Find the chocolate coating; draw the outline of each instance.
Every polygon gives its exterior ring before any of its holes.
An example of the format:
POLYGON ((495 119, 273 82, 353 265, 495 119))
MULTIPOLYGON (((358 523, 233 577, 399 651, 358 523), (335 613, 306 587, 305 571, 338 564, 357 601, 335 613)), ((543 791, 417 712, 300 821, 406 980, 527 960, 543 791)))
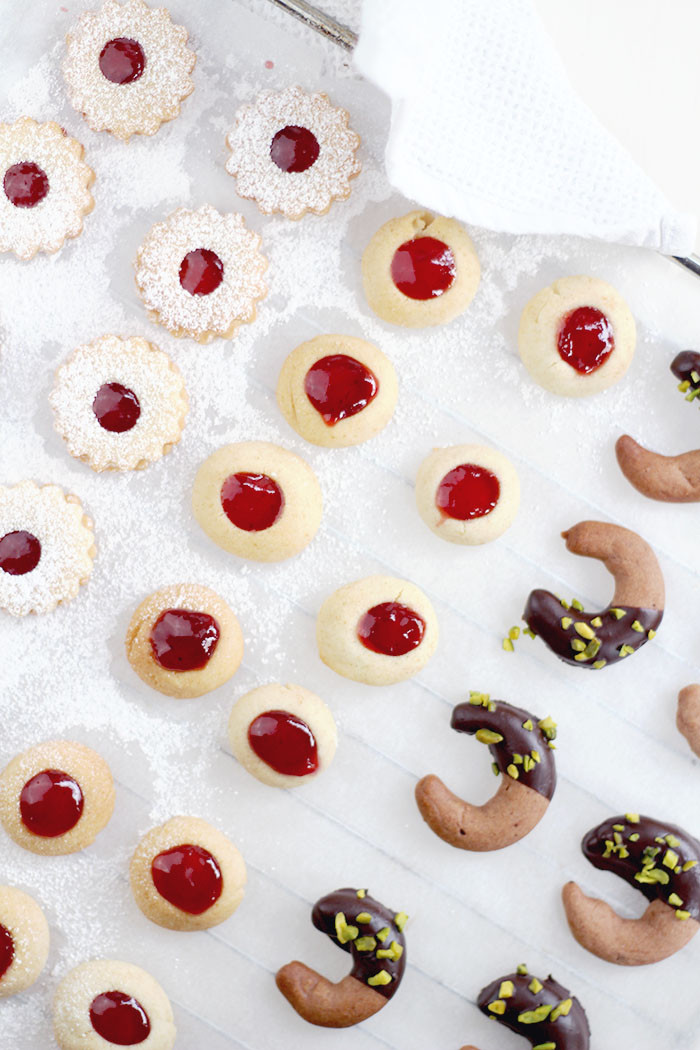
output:
POLYGON ((610 818, 588 832, 582 842, 582 851, 591 864, 600 869, 612 872, 643 893, 648 900, 661 900, 681 912, 681 918, 687 912, 695 921, 700 919, 700 842, 682 829, 674 825, 643 816, 633 821, 623 815, 610 818), (669 902, 669 897, 675 894, 682 903, 669 902), (686 863, 692 866, 683 870, 686 863))
POLYGON ((565 607, 560 599, 547 590, 537 589, 530 593, 522 617, 533 632, 542 638, 545 643, 560 659, 569 664, 590 669, 598 669, 618 662, 631 654, 630 650, 636 651, 647 642, 650 630, 656 633, 663 617, 663 609, 657 610, 625 605, 609 607, 600 612, 589 613, 565 607), (580 634, 575 627, 583 623, 593 632, 594 638, 588 639, 580 634), (618 610, 624 614, 618 619, 610 608, 618 610), (593 625, 593 621, 599 618, 602 622, 600 626, 593 625), (577 642, 578 650, 572 647, 572 642, 577 642), (629 647, 623 654, 622 647, 629 647))
POLYGON ((590 1031, 585 1011, 578 1000, 570 995, 569 991, 550 976, 543 981, 528 974, 515 972, 499 979, 486 986, 479 994, 477 1004, 482 1013, 527 1039, 533 1046, 550 1045, 559 1050, 590 1050, 590 1031), (500 994, 509 983, 513 985, 512 995, 500 994), (563 1011, 556 1012, 563 1003, 563 1011), (532 992, 531 985, 539 990, 532 992))
POLYGON ((700 352, 691 350, 687 350, 679 353, 673 360, 670 366, 671 372, 682 382, 688 381, 692 388, 698 388, 700 384, 692 379, 692 373, 700 374, 700 352))
POLYGON ((343 950, 351 953, 353 960, 351 976, 365 984, 370 984, 370 980, 383 971, 392 979, 387 984, 371 984, 371 988, 387 999, 391 999, 397 990, 405 970, 406 956, 404 935, 396 924, 397 915, 363 891, 352 888, 341 888, 323 897, 315 904, 312 913, 312 921, 315 927, 330 937, 343 950), (351 927, 346 941, 342 942, 337 933, 337 915, 342 916, 347 927, 351 927), (372 938, 375 943, 374 947, 357 948, 357 942, 364 938, 372 938), (378 957, 379 952, 389 952, 399 957, 378 957), (358 916, 370 915, 369 921, 359 921, 358 916), (365 895, 358 898, 358 892, 365 895))
POLYGON ((486 697, 483 702, 469 702, 458 704, 453 710, 450 726, 458 732, 473 735, 482 729, 499 734, 504 739, 487 744, 500 773, 511 777, 514 766, 519 781, 551 801, 556 785, 556 771, 553 751, 548 742, 556 736, 556 729, 551 721, 547 723, 526 711, 502 701, 493 701, 486 697), (540 722, 548 728, 549 737, 540 726, 540 722), (525 728, 525 724, 532 725, 531 729, 525 728), (532 760, 525 763, 525 756, 532 760), (536 760, 533 751, 540 757, 536 760))

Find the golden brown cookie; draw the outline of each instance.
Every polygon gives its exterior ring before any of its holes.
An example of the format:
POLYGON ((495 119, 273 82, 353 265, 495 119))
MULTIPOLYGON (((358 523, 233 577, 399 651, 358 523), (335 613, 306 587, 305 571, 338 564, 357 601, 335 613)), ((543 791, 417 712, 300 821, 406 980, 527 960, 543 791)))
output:
POLYGON ((36 981, 45 966, 49 949, 49 928, 42 910, 32 897, 12 886, 0 886, 0 999, 11 996, 28 988, 36 981))

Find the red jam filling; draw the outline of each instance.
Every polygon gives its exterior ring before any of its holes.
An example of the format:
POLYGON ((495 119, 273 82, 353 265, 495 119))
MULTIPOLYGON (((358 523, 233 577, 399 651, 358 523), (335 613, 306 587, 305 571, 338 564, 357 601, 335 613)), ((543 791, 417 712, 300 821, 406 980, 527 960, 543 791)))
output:
POLYGON ((436 494, 436 505, 445 516, 462 521, 475 519, 489 514, 497 505, 500 494, 500 484, 497 476, 487 469, 475 464, 461 464, 447 473, 440 482, 436 494))
POLYGON ((20 162, 7 169, 4 176, 3 184, 5 195, 15 207, 26 208, 32 208, 42 201, 47 195, 49 191, 49 181, 45 172, 35 162, 20 162))
POLYGON ((317 743, 312 731, 308 724, 296 715, 284 710, 270 710, 259 715, 248 727, 248 740, 251 748, 258 757, 278 773, 286 775, 300 777, 316 772, 318 765, 317 743))
POLYGON ((233 525, 240 529, 250 532, 262 531, 270 527, 276 522, 283 510, 285 501, 282 490, 272 478, 265 474, 239 472, 228 477, 222 485, 220 497, 224 512, 233 525))
POLYGON ((376 397, 379 387, 378 379, 365 365, 350 356, 343 354, 336 354, 322 358, 314 363, 307 371, 304 382, 305 393, 313 406, 328 426, 333 426, 341 420, 359 413, 376 397))
POLYGON ((220 635, 219 627, 216 619, 207 613, 180 609, 169 609, 162 612, 152 627, 150 634, 150 644, 155 661, 166 670, 182 672, 203 669, 215 651, 220 635))
POLYGON ((367 649, 380 654, 392 656, 402 656, 418 647, 422 641, 425 631, 425 621, 413 609, 398 602, 385 602, 370 608, 360 619, 357 625, 357 635, 360 641, 367 649))
POLYGON ((104 77, 112 83, 122 85, 131 83, 139 79, 143 73, 146 63, 146 56, 139 42, 131 38, 119 37, 106 42, 100 54, 99 61, 100 69, 104 77))
POLYGON ((579 373, 589 374, 598 369, 607 359, 614 349, 615 343, 612 325, 606 315, 596 308, 585 305, 574 310, 564 317, 558 335, 557 347, 561 358, 579 373))
POLYGON ((23 530, 19 530, 5 534, 0 540, 0 569, 11 575, 23 575, 32 571, 38 565, 41 555, 41 543, 33 534, 23 530))
POLYGON ((287 173, 301 173, 310 168, 316 161, 319 155, 320 149, 318 141, 313 133, 305 127, 291 125, 280 129, 273 137, 270 148, 270 155, 272 160, 278 168, 287 173))
POLYGON ((47 769, 37 774, 25 783, 20 794, 19 804, 21 820, 29 832, 41 837, 52 838, 68 833, 78 822, 84 810, 84 797, 80 786, 76 780, 65 772, 54 769, 47 769))
POLYGON ((159 894, 172 905, 189 914, 200 915, 214 905, 221 895, 223 888, 223 876, 216 860, 205 848, 195 845, 185 844, 160 853, 153 860, 151 869, 154 885, 159 894))
POLYGON ((110 1043, 120 1046, 132 1046, 144 1042, 150 1034, 151 1027, 148 1015, 138 1000, 120 991, 110 991, 98 995, 91 1003, 89 1013, 92 1026, 98 1036, 110 1043))
POLYGON ((0 925, 0 981, 11 965, 15 954, 14 941, 10 932, 5 926, 0 925))
POLYGON ((98 422, 103 429, 115 433, 123 433, 133 428, 138 420, 141 412, 139 400, 133 391, 119 383, 108 383, 102 385, 95 396, 92 407, 98 422))
POLYGON ((456 276, 456 265, 453 253, 447 244, 433 237, 425 236, 406 241, 395 251, 391 265, 391 276, 398 290, 408 297, 415 300, 426 300, 440 296, 450 288, 456 276))
POLYGON ((188 253, 182 261, 179 271, 179 280, 182 288, 190 294, 201 296, 210 294, 216 290, 222 282, 224 273, 224 266, 222 261, 216 253, 208 249, 198 248, 188 253))

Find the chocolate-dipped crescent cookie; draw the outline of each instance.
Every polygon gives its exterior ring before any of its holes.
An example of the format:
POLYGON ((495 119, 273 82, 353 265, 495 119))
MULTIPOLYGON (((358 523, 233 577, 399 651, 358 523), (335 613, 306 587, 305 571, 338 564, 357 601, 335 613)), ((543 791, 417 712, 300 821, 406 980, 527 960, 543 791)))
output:
POLYGON ((663 577, 654 552, 637 533, 617 525, 594 521, 583 521, 562 534, 569 552, 602 561, 615 580, 615 591, 611 604, 601 612, 587 613, 576 599, 570 605, 547 590, 532 590, 522 616, 531 631, 542 638, 546 645, 565 663, 591 669, 600 669, 617 662, 635 652, 655 635, 663 617, 665 596, 663 577))
POLYGON ((700 842, 681 828, 634 813, 610 818, 588 832, 581 843, 584 855, 596 868, 612 872, 639 891, 651 902, 640 919, 623 919, 603 901, 587 897, 574 882, 568 883, 563 890, 564 906, 572 933, 581 946, 603 959, 622 965, 644 965, 664 959, 684 947, 700 927, 700 842))
POLYGON ((406 959, 403 930, 408 918, 404 912, 395 913, 370 896, 365 889, 342 888, 321 898, 314 906, 311 916, 314 926, 327 935, 341 948, 352 955, 353 965, 350 974, 335 984, 300 962, 294 961, 282 967, 276 975, 277 986, 300 1016, 313 1025, 337 1028, 350 1026, 361 1022, 380 1010, 398 989, 404 972, 406 959))
POLYGON ((431 774, 421 779, 415 789, 417 805, 425 821, 437 835, 452 846, 473 851, 488 851, 504 848, 526 836, 543 817, 556 787, 556 773, 552 742, 556 735, 556 726, 551 718, 539 719, 525 710, 502 701, 491 700, 488 694, 472 692, 468 702, 459 704, 453 709, 451 725, 457 732, 475 736, 479 742, 487 745, 492 756, 494 773, 502 778, 496 795, 482 806, 475 806, 453 794, 439 777, 431 774))
POLYGON ((477 1004, 481 1012, 529 1041, 536 1050, 590 1050, 590 1031, 585 1011, 578 1000, 569 991, 550 976, 543 981, 529 975, 526 966, 519 966, 516 972, 492 982, 479 993, 477 1004))

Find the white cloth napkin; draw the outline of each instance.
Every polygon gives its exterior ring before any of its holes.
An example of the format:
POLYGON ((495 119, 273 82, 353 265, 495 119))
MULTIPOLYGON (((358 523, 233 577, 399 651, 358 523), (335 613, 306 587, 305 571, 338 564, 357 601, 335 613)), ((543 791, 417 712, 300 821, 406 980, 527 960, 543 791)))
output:
POLYGON ((518 233, 567 233, 659 249, 666 254, 685 255, 694 247, 697 218, 675 211, 663 193, 573 91, 563 65, 530 0, 364 0, 360 39, 354 54, 355 67, 387 93, 392 101, 392 126, 386 153, 387 177, 403 194, 434 210, 489 229, 518 233))

